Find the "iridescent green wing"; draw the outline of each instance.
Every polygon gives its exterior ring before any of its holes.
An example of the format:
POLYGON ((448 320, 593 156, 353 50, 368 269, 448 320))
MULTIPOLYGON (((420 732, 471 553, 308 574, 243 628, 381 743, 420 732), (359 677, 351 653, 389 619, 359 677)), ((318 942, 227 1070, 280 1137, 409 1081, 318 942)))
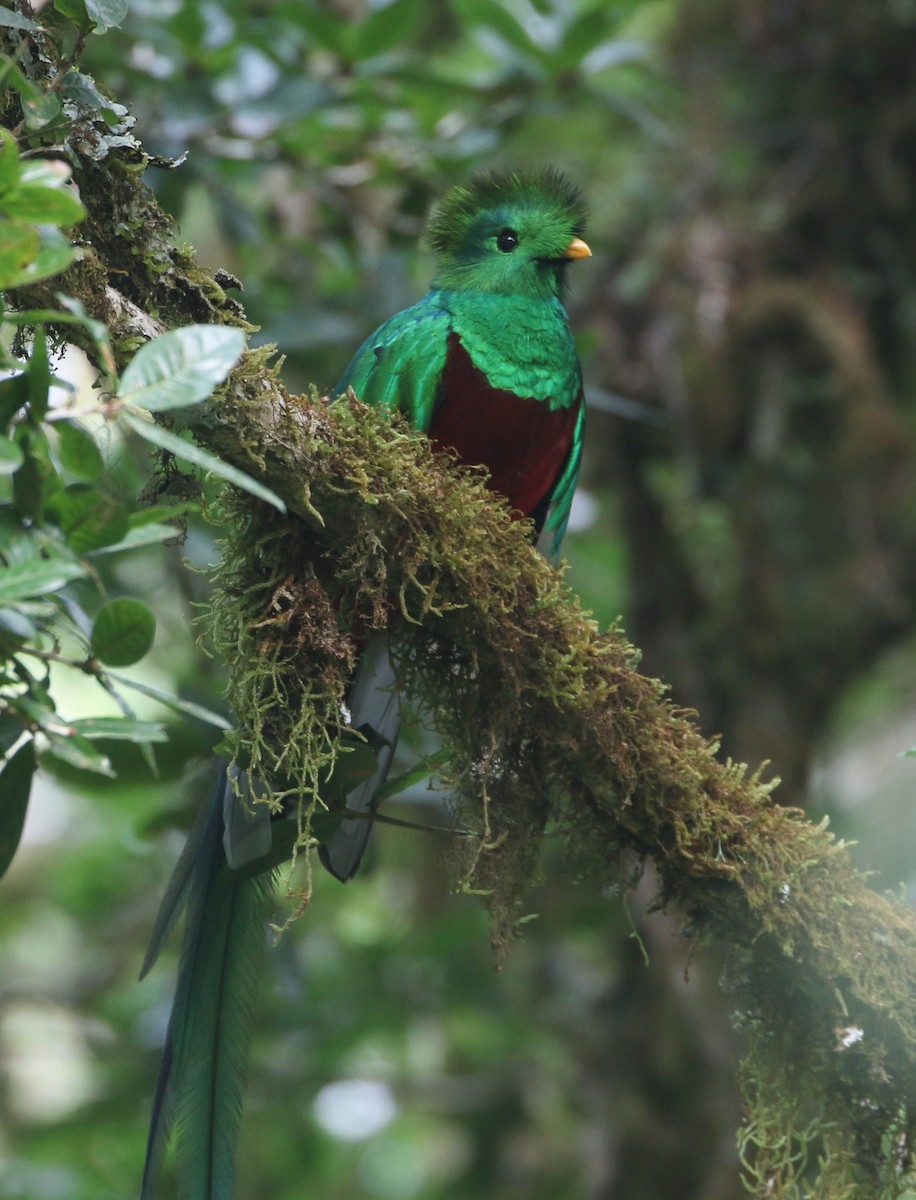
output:
POLYGON ((430 292, 415 305, 398 313, 366 339, 349 364, 333 393, 335 399, 350 387, 364 403, 390 411, 399 410, 418 428, 425 431, 429 428, 436 402, 438 387, 446 359, 447 341, 450 330, 450 316, 439 303, 436 292, 430 292))
POLYGON ((578 417, 568 458, 554 488, 544 526, 537 542, 538 550, 553 563, 558 559, 563 539, 569 519, 573 498, 576 488, 582 457, 585 417, 585 402, 580 390, 578 417))

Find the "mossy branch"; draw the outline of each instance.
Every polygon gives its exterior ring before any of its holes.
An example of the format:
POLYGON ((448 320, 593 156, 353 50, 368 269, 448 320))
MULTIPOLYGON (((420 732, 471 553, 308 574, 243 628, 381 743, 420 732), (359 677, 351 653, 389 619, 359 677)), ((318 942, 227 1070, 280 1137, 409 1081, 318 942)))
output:
MULTIPOLYGON (((517 914, 536 870, 545 830, 564 840, 575 875, 601 886, 632 875, 634 861, 654 860, 660 885, 659 904, 685 913, 693 937, 723 942, 731 949, 730 987, 750 1044, 743 1077, 750 1112, 745 1139, 760 1196, 897 1197, 912 1181, 910 1162, 916 1110, 916 920, 908 907, 872 892, 827 829, 771 802, 771 784, 727 761, 667 697, 661 684, 638 673, 635 652, 618 631, 599 632, 557 573, 532 550, 526 532, 475 476, 434 455, 424 437, 350 399, 335 405, 287 393, 267 351, 249 353, 195 432, 201 442, 265 481, 289 503, 287 517, 238 495, 228 503, 228 534, 213 625, 218 645, 230 654, 230 692, 247 749, 258 763, 317 780, 334 760, 334 715, 355 650, 347 628, 399 627, 404 683, 431 711, 453 754, 452 775, 481 836, 465 866, 465 885, 487 897, 499 946, 514 935, 517 914), (808 1147, 823 1163, 805 1176, 808 1147)), ((210 276, 170 240, 171 226, 140 179, 138 151, 113 151, 84 164, 77 177, 90 217, 83 230, 88 256, 62 279, 31 290, 23 306, 50 306, 62 288, 108 324, 121 362, 150 333, 194 321, 246 321, 223 276, 210 276)), ((54 64, 53 46, 31 56, 16 51, 36 84, 54 64)))

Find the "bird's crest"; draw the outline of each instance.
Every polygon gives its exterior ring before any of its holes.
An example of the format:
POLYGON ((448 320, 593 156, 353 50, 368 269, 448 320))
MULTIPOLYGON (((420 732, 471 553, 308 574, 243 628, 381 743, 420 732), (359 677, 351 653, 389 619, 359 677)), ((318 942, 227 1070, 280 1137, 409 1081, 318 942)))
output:
POLYGON ((427 240, 437 255, 446 255, 454 251, 463 241, 471 225, 475 223, 483 212, 494 209, 514 209, 540 213, 547 222, 555 221, 568 227, 578 237, 584 230, 586 211, 585 199, 579 189, 565 174, 551 167, 536 171, 492 171, 476 175, 465 184, 450 189, 433 212, 427 228, 427 240))

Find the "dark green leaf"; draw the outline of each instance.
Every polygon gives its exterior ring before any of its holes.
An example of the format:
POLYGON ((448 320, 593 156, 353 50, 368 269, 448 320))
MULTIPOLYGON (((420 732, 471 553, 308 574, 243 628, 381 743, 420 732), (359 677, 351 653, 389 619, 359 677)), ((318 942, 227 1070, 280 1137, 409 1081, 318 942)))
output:
POLYGON ((370 15, 356 26, 357 34, 356 42, 358 55, 362 59, 381 54, 404 45, 423 18, 425 5, 418 5, 415 0, 392 0, 392 2, 370 11, 370 15))
POLYGON ((60 559, 43 559, 32 562, 6 567, 0 573, 0 604, 6 605, 30 597, 41 596, 47 593, 57 591, 68 583, 86 573, 85 568, 80 564, 60 559))
POLYGON ((61 94, 65 99, 73 101, 79 108, 85 111, 96 111, 102 108, 110 107, 112 102, 106 99, 98 90, 92 78, 76 70, 70 70, 66 75, 61 85, 61 94))
MULTIPOLYGON (((20 159, 16 139, 10 131, 5 129, 0 129, 0 192, 4 192, 18 183, 20 176, 20 159)), ((0 245, 5 240, 6 230, 0 237, 0 245)))
POLYGON ((24 407, 28 400, 28 376, 23 372, 0 381, 0 428, 6 428, 16 414, 24 407))
POLYGON ((69 419, 56 422, 54 426, 58 436, 58 454, 62 466, 81 480, 96 481, 104 470, 104 461, 99 447, 91 433, 78 421, 69 419))
POLYGON ((24 223, 4 222, 0 226, 0 288, 6 289, 15 286, 27 267, 37 259, 40 248, 40 239, 37 231, 24 223))
POLYGON ((40 427, 20 426, 17 431, 17 440, 25 456, 24 462, 12 477, 13 487, 13 511, 23 520, 35 522, 40 521, 46 497, 60 486, 60 479, 50 459, 46 437, 40 427))
POLYGON ((91 647, 93 655, 107 665, 116 666, 126 666, 135 663, 145 655, 153 644, 156 626, 155 616, 145 603, 133 598, 125 597, 110 601, 102 608, 96 618, 91 635, 91 647))
POLYGON ((0 757, 4 757, 22 736, 23 728, 22 722, 10 713, 0 713, 0 757))
POLYGON ((86 5, 84 0, 54 0, 54 9, 81 26, 87 26, 89 22, 86 5))
POLYGON ((35 769, 34 741, 30 739, 0 768, 0 878, 7 871, 20 842, 29 800, 31 784, 35 769))
POLYGON ((47 351, 47 337, 44 325, 38 325, 35 330, 34 339, 27 370, 28 380, 28 396, 31 418, 35 421, 41 421, 47 413, 51 372, 47 351))
POLYGON ((6 475, 14 473, 23 463, 24 455, 19 445, 7 437, 0 435, 0 475, 6 475))
POLYGON ((141 437, 180 458, 204 469, 271 504, 282 512, 287 510, 283 500, 269 488, 207 451, 152 422, 125 410, 120 417, 141 437))
POLYGON ((216 386, 225 379, 245 348, 242 330, 226 326, 198 325, 185 327, 164 333, 139 349, 123 373, 118 391, 118 397, 127 403, 140 406, 154 412, 196 404, 207 398, 216 386))
POLYGON ((568 24, 563 34, 560 50, 563 66, 567 68, 578 68, 585 57, 596 49, 596 14, 592 11, 585 11, 568 24))
POLYGON ((301 4, 296 6, 294 19, 298 25, 305 30, 314 43, 343 57, 348 24, 340 20, 337 14, 321 7, 301 4))
POLYGON ((85 209, 75 195, 63 189, 27 184, 0 194, 0 212, 13 219, 23 219, 38 223, 47 223, 65 226, 73 225, 83 220, 86 214, 85 209))
POLYGON ((377 771, 378 764, 375 752, 366 742, 359 742, 351 745, 339 754, 330 777, 320 785, 321 800, 329 804, 342 804, 349 793, 362 782, 370 778, 377 771))
POLYGON ((12 478, 13 484, 13 497, 12 507, 16 515, 27 521, 36 522, 40 520, 44 499, 43 475, 35 459, 29 454, 12 478))
POLYGON ((77 555, 119 542, 127 533, 129 526, 129 517, 122 504, 85 483, 77 483, 69 486, 54 494, 47 503, 46 513, 58 526, 66 536, 69 548, 77 555))

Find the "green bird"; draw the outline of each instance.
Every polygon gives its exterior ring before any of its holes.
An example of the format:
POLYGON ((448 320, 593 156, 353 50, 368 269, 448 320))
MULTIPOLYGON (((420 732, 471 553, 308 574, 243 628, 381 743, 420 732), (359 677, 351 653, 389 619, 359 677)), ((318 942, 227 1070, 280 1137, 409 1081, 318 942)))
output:
MULTIPOLYGON (((559 172, 549 169, 535 173, 485 173, 448 192, 430 219, 427 237, 438 262, 434 281, 424 297, 386 322, 360 346, 333 392, 335 399, 351 388, 365 403, 404 415, 439 447, 454 450, 462 463, 487 468, 489 488, 507 499, 514 517, 531 519, 537 547, 551 559, 557 557, 567 524, 581 460, 584 418, 581 372, 563 301, 567 266, 592 253, 584 240, 584 205, 579 191, 559 172)), ((146 975, 183 908, 187 910, 178 981, 155 1095, 141 1200, 151 1200, 171 1129, 176 1127, 179 1194, 185 1200, 229 1200, 233 1193, 235 1140, 241 1112, 250 1021, 265 948, 263 911, 274 886, 275 868, 290 856, 296 833, 295 818, 269 819, 265 806, 248 806, 239 797, 258 792, 258 784, 224 766, 176 868, 161 906, 141 976, 146 975)), ((357 871, 371 826, 374 798, 390 766, 401 719, 388 637, 378 634, 367 643, 347 694, 351 723, 376 750, 375 771, 346 796, 346 817, 319 850, 322 863, 344 882, 357 871)))

